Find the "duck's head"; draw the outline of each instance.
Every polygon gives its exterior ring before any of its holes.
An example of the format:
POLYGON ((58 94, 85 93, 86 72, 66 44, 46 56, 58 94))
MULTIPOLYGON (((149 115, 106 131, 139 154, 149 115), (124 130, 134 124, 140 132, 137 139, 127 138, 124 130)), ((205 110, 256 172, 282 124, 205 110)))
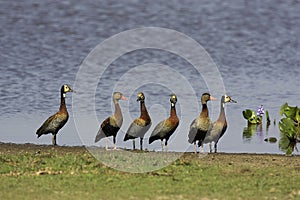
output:
POLYGON ((143 93, 141 92, 139 92, 137 96, 137 98, 138 96, 137 101, 144 101, 145 99, 145 97, 143 93))
POLYGON ((123 95, 121 92, 114 92, 113 96, 113 100, 119 101, 120 100, 126 100, 128 99, 124 96, 123 95))
POLYGON ((208 102, 206 101, 215 100, 217 99, 215 98, 208 93, 203 93, 201 99, 202 104, 206 104, 208 102))
POLYGON ((171 94, 170 97, 170 101, 172 105, 175 105, 177 102, 177 96, 175 94, 171 94))
POLYGON ((221 102, 224 103, 229 103, 229 102, 233 103, 237 103, 238 102, 232 99, 231 98, 231 97, 225 94, 225 95, 222 96, 221 102))
POLYGON ((66 93, 69 92, 74 92, 69 85, 65 84, 61 87, 61 93, 65 96, 66 93))

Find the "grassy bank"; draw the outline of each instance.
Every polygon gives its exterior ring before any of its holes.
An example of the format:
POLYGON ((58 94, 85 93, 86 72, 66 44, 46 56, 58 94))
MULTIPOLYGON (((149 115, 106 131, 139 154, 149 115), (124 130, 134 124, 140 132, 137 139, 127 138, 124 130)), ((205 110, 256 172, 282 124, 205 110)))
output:
MULTIPOLYGON (((0 199, 300 199, 300 156, 289 157, 281 155, 231 154, 210 154, 202 158, 198 157, 191 153, 186 153, 171 164, 161 169, 145 173, 131 173, 119 171, 106 166, 93 157, 84 147, 57 147, 27 144, 0 144, 0 199)), ((167 153, 168 157, 173 153, 167 153)), ((116 157, 119 152, 115 152, 116 157)))

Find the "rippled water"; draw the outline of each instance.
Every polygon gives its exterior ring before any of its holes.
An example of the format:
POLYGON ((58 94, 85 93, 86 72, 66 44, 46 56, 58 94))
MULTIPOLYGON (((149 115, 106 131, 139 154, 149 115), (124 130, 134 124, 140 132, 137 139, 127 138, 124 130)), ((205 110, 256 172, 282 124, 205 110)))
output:
MULTIPOLYGON (((281 105, 286 102, 292 105, 299 105, 300 87, 299 77, 300 71, 300 1, 281 1, 237 1, 177 1, 89 1, 67 0, 59 2, 26 0, 21 2, 2 1, 0 13, 1 17, 0 74, 0 142, 51 144, 51 135, 36 139, 35 131, 47 117, 55 112, 59 106, 59 89, 63 83, 74 84, 81 63, 93 48, 108 38, 125 30, 144 27, 163 27, 181 32, 199 42, 207 51, 217 65, 222 77, 227 93, 239 103, 227 106, 226 113, 229 126, 225 135, 219 142, 219 151, 227 152, 283 153, 278 149, 278 143, 270 144, 263 141, 268 136, 279 136, 278 126, 271 125, 267 131, 265 125, 250 138, 243 137, 243 131, 247 124, 241 113, 245 108, 255 109, 262 104, 269 112, 272 119, 280 120, 279 111, 281 105)), ((88 106, 89 99, 81 103, 82 108, 96 111, 97 118, 82 114, 82 118, 86 121, 86 133, 78 133, 74 123, 72 103, 72 94, 67 95, 67 105, 70 115, 70 119, 66 126, 59 132, 58 141, 59 145, 93 145, 93 140, 97 130, 94 121, 100 122, 111 113, 111 93, 121 77, 136 66, 151 63, 156 63, 169 66, 188 81, 196 93, 198 100, 203 92, 209 90, 202 76, 185 59, 171 53, 156 49, 144 49, 130 52, 114 61, 100 78, 94 99, 95 107, 88 106)), ((137 88, 133 93, 127 94, 130 98, 128 102, 121 102, 122 109, 130 114, 125 116, 123 127, 125 131, 133 118, 139 116, 139 107, 135 99, 137 90, 143 90, 147 96, 147 105, 154 124, 167 116, 169 111, 168 95, 171 88, 165 88, 158 84, 145 85, 141 82, 141 88, 137 88)), ((177 89, 183 92, 179 99, 178 112, 182 120, 180 129, 170 144, 170 150, 178 151, 187 150, 192 151, 192 145, 187 144, 187 133, 189 124, 199 113, 200 105, 191 105, 190 109, 181 110, 183 103, 189 99, 188 94, 184 94, 186 88, 179 83, 174 83, 177 89)), ((212 119, 217 120, 219 109, 219 102, 213 102, 209 104, 212 119)), ((122 147, 132 147, 130 142, 125 143, 121 141, 124 133, 120 132, 117 144, 122 147)), ((220 100, 221 94, 217 91, 209 91, 220 100)), ((146 147, 150 149, 159 149, 159 143, 146 147)), ((162 71, 160 76, 169 76, 162 71)), ((212 75, 206 78, 215 79, 212 75)))

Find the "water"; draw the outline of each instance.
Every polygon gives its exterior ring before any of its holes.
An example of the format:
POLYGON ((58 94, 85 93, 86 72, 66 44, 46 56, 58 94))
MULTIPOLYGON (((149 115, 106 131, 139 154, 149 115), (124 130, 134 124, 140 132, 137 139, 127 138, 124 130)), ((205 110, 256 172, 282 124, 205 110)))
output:
MULTIPOLYGON (((209 1, 154 1, 93 1, 66 0, 61 2, 28 0, 22 2, 2 1, 0 13, 1 17, 0 74, 0 141, 5 142, 47 144, 51 144, 51 136, 47 135, 37 139, 34 133, 47 117, 56 112, 59 106, 59 90, 62 84, 67 83, 73 86, 81 63, 92 49, 107 38, 126 30, 144 27, 162 27, 175 30, 183 33, 200 43, 210 55, 218 67, 228 94, 239 103, 227 105, 226 112, 229 126, 219 145, 219 151, 226 152, 283 153, 278 147, 278 143, 272 144, 264 142, 264 138, 272 136, 279 137, 278 125, 271 125, 268 131, 263 123, 263 129, 249 138, 243 137, 243 131, 247 124, 241 113, 245 108, 255 109, 262 104, 269 112, 272 120, 280 121, 279 110, 281 105, 286 102, 299 106, 300 86, 298 79, 300 72, 300 22, 300 1, 209 1)), ((149 63, 156 63, 169 66, 184 78, 192 87, 199 101, 201 94, 209 89, 205 81, 192 65, 179 56, 157 49, 145 49, 131 52, 115 60, 100 78, 92 104, 96 107, 91 107, 88 99, 82 103, 81 108, 95 113, 96 117, 84 114, 80 117, 86 124, 86 129, 77 131, 73 114, 72 101, 76 94, 68 94, 66 99, 70 117, 67 124, 58 134, 58 145, 94 145, 93 140, 98 129, 98 124, 111 113, 111 94, 121 76, 137 66, 149 63)), ((136 91, 143 90, 146 95, 148 108, 154 123, 148 135, 156 124, 169 114, 168 94, 173 90, 154 83, 146 85, 142 84, 128 95, 129 101, 120 103, 125 114, 123 127, 117 138, 119 147, 131 147, 131 142, 122 143, 124 133, 133 119, 139 115, 139 107, 135 99, 136 91)), ((183 111, 184 103, 190 99, 185 86, 176 81, 174 88, 181 92, 177 109, 181 119, 181 125, 171 141, 169 149, 175 151, 192 151, 193 147, 187 143, 187 134, 189 123, 199 114, 200 106, 194 104, 183 111)), ((219 102, 210 102, 211 119, 217 120, 219 109, 219 102)), ((161 146, 158 142, 145 148, 158 150, 161 146)), ((222 94, 218 91, 209 91, 220 100, 222 94)), ((168 72, 159 72, 162 77, 168 77, 168 72)), ((216 79, 212 75, 205 78, 216 79)))

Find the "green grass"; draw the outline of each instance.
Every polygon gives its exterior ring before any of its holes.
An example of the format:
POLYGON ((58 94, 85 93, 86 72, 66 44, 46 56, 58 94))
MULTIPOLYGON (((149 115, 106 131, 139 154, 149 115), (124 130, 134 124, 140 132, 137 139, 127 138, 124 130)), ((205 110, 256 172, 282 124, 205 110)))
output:
MULTIPOLYGON (((163 168, 145 173, 131 173, 113 169, 104 165, 92 156, 84 147, 58 147, 29 145, 0 144, 0 199, 110 199, 210 199, 300 199, 300 156, 289 157, 277 155, 233 154, 211 154, 201 159, 191 153, 186 153, 170 164, 163 168)), ((116 151, 108 155, 120 158, 127 162, 130 157, 124 158, 124 151, 116 151)), ((149 154, 151 159, 155 158, 155 153, 149 154)), ((165 158, 174 156, 173 152, 168 154, 165 158)), ((143 154, 139 152, 135 155, 143 154)))

